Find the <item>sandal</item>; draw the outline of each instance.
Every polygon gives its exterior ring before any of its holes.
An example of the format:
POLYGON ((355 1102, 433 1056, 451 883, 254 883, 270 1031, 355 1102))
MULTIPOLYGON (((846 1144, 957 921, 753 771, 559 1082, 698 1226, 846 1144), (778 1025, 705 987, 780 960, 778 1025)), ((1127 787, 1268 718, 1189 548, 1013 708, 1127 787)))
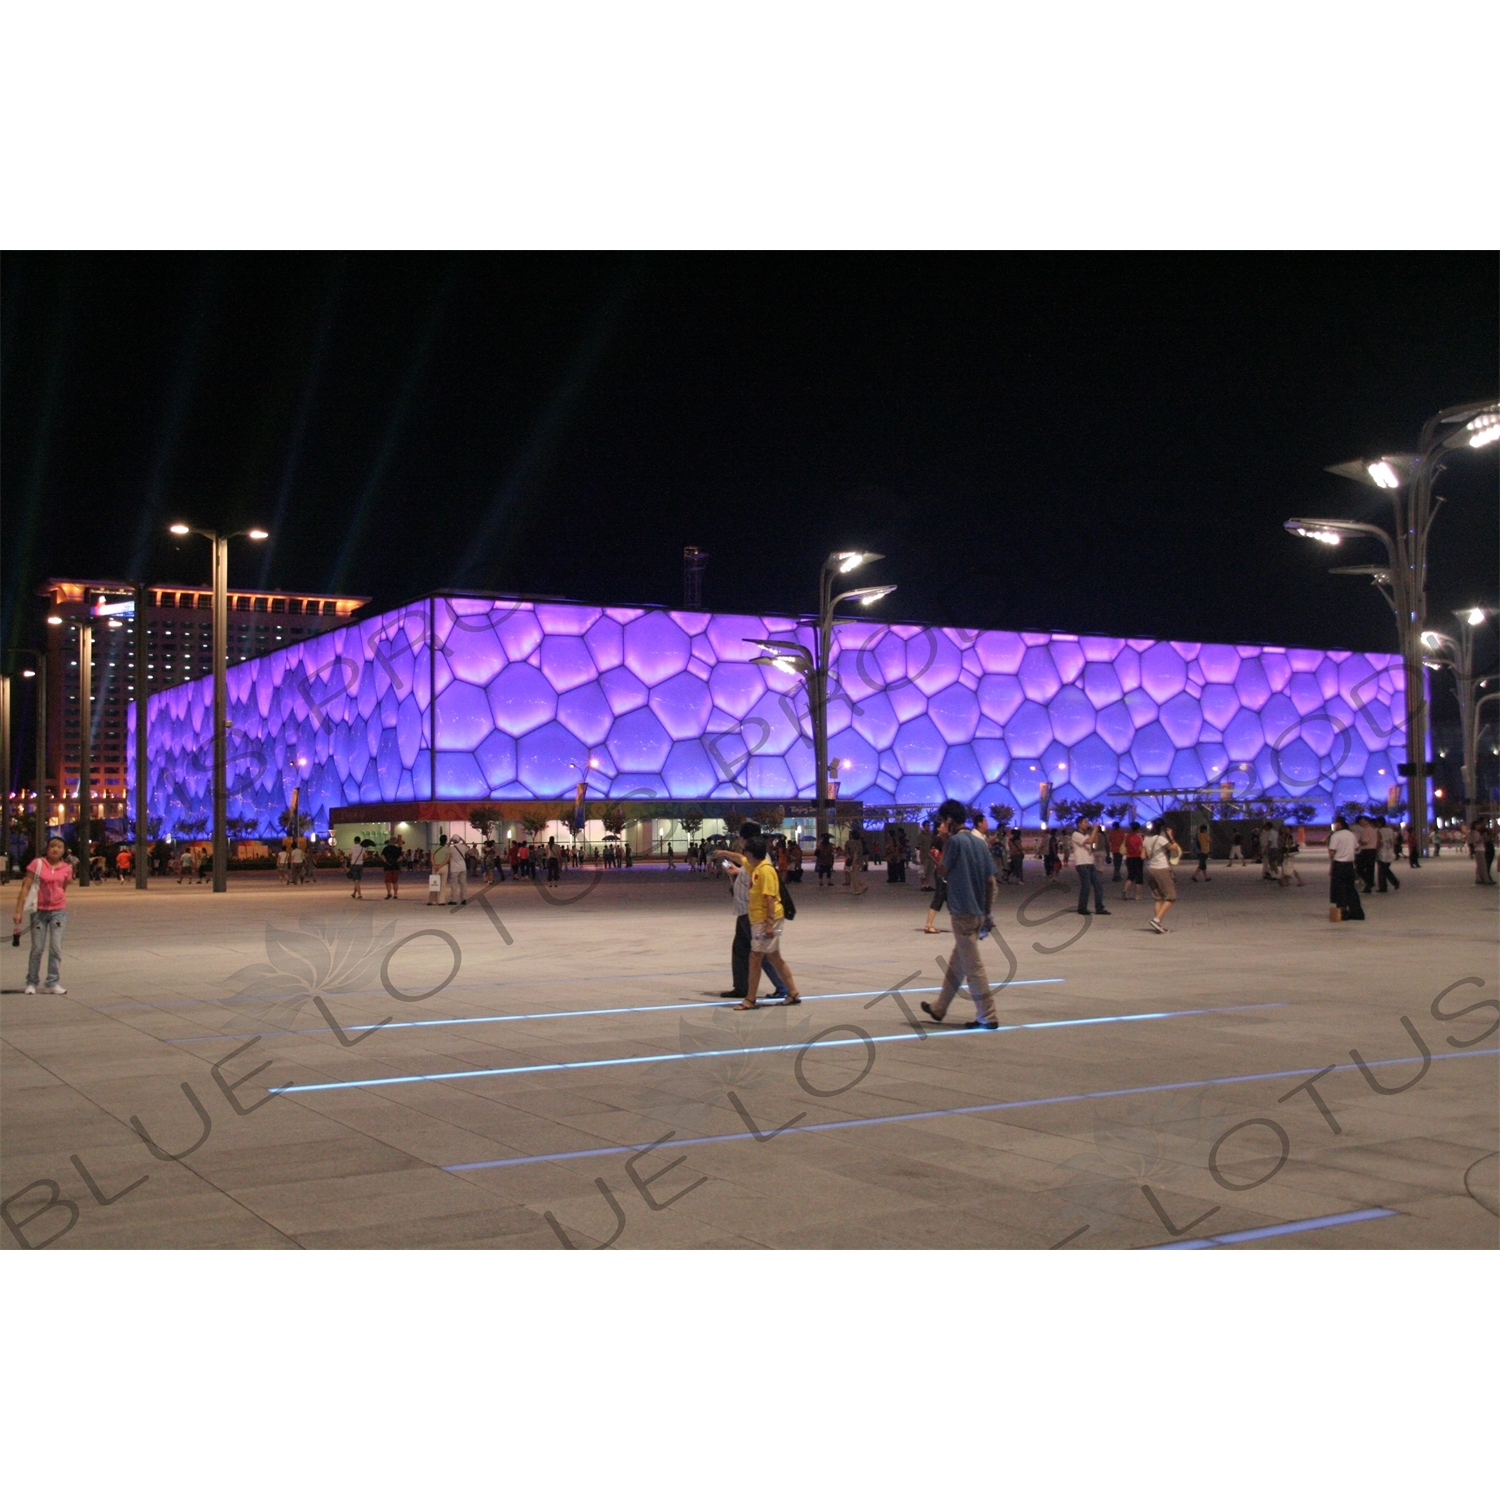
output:
POLYGON ((802 1001, 801 993, 793 995, 788 995, 782 1003, 788 1006, 800 1005, 802 1001))
POLYGON ((728 1008, 737 1011, 748 1011, 761 1008, 758 1001, 747 1001, 728 1008))

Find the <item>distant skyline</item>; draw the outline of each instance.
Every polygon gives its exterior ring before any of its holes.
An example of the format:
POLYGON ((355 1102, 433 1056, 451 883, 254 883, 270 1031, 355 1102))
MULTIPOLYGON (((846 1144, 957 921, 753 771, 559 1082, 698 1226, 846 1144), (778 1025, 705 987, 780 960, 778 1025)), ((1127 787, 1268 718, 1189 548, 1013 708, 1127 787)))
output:
MULTIPOLYGON (((1295 512, 1384 519, 1380 495, 1322 472, 1338 460, 1410 447, 1433 410, 1498 390, 1496 260, 1485 254, 1191 255, 256 255, 15 254, 0 266, 6 643, 28 639, 31 591, 48 575, 207 579, 207 550, 166 536, 168 521, 271 528, 266 549, 235 543, 232 585, 373 594, 377 609, 433 589, 460 586, 680 607, 682 546, 706 548, 705 608, 763 613, 808 611, 826 551, 856 544, 885 552, 879 578, 900 586, 879 617, 984 627, 1394 651, 1391 611, 1367 583, 1327 577, 1329 565, 1374 557, 1346 543, 1337 556, 1280 530, 1295 512)), ((1497 595, 1495 450, 1453 464, 1433 533, 1430 616, 1497 595)))

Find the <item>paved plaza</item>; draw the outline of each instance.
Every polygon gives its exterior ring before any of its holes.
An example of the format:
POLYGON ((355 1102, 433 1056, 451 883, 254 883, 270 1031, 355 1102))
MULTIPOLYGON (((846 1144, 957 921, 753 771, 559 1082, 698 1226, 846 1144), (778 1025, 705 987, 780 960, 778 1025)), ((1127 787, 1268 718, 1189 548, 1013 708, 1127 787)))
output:
POLYGON ((1043 890, 1035 868, 998 898, 998 940, 984 944, 1003 1029, 963 1030, 973 1003, 960 995, 940 1032, 911 1024, 935 993, 950 938, 920 934, 928 896, 875 870, 866 896, 801 884, 784 945, 807 1002, 741 1014, 727 1008, 731 914, 725 881, 658 867, 570 873, 556 893, 507 883, 461 909, 428 909, 420 881, 388 903, 374 877, 358 905, 331 871, 307 889, 236 875, 229 895, 158 880, 147 894, 113 884, 71 893, 63 997, 22 995, 24 950, 6 950, 0 1107, 7 1246, 93 1247, 852 1248, 1481 1247, 1497 1246, 1496 897, 1460 858, 1431 861, 1395 894, 1367 896, 1365 924, 1330 925, 1322 856, 1306 857, 1307 887, 1281 890, 1250 870, 1217 868, 1208 886, 1187 880, 1167 937, 1148 930, 1149 907, 1106 885, 1113 915, 1080 921, 1071 891, 1043 890))

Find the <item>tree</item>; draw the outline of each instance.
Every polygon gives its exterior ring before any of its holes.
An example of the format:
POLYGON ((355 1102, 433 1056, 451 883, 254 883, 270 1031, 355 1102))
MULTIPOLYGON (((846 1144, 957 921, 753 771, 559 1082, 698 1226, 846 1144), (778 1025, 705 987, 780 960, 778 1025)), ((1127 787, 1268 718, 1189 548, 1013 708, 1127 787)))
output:
POLYGON ((1130 818, 1133 810, 1131 802, 1125 801, 1110 804, 1104 808, 1104 812, 1111 820, 1123 822, 1130 818))
POLYGON ((1303 802, 1292 805, 1291 812, 1297 822, 1304 825, 1309 824, 1316 815, 1317 810, 1314 804, 1303 802))
POLYGON ((765 830, 772 830, 782 827, 785 821, 785 811, 782 805, 773 805, 761 808, 756 819, 765 830))
POLYGON ((696 814, 689 814, 679 818, 679 824, 689 838, 694 838, 701 831, 703 824, 703 818, 696 814))
POLYGON ((1072 800, 1065 799, 1052 802, 1050 806, 1051 821, 1055 823, 1066 823, 1075 821, 1079 813, 1080 804, 1072 800))
POLYGON ((1078 815, 1086 817, 1091 821, 1096 821, 1103 815, 1105 808, 1102 802, 1090 800, 1083 800, 1078 803, 1078 815))
POLYGON ((502 810, 490 804, 478 804, 471 807, 468 817, 469 825, 475 829, 483 840, 488 840, 496 826, 504 821, 502 810))
POLYGON ((1007 827, 1015 816, 1015 809, 1007 804, 997 803, 989 806, 989 813, 998 831, 1007 827))
POLYGON ((600 808, 599 813, 600 820, 607 831, 617 836, 621 835, 630 820, 623 805, 618 802, 604 802, 600 808))
POLYGON ((1350 800, 1340 805, 1339 811, 1350 823, 1363 813, 1363 805, 1358 801, 1350 800))

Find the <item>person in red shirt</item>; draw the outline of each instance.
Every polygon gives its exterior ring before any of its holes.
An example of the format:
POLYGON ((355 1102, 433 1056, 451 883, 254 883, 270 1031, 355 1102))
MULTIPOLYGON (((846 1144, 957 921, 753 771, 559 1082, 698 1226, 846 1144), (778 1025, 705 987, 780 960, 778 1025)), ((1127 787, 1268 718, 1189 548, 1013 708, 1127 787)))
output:
POLYGON ((1122 878, 1122 867, 1124 856, 1124 845, 1128 833, 1117 820, 1108 831, 1108 847, 1113 867, 1112 882, 1119 882, 1122 878))
POLYGON ((133 860, 131 849, 122 845, 115 858, 117 878, 123 884, 131 873, 133 860))
POLYGON ((1139 899, 1135 893, 1144 883, 1144 840, 1138 823, 1133 822, 1125 836, 1123 843, 1127 877, 1122 899, 1128 900, 1139 899))
POLYGON ((25 994, 36 994, 42 956, 45 950, 48 956, 47 978, 44 993, 60 995, 68 993, 60 982, 62 940, 65 923, 65 890, 74 873, 66 855, 66 847, 60 838, 48 839, 44 858, 31 861, 23 878, 14 913, 14 927, 19 934, 25 911, 31 906, 31 946, 25 994), (34 887, 36 892, 34 905, 27 900, 34 887))

